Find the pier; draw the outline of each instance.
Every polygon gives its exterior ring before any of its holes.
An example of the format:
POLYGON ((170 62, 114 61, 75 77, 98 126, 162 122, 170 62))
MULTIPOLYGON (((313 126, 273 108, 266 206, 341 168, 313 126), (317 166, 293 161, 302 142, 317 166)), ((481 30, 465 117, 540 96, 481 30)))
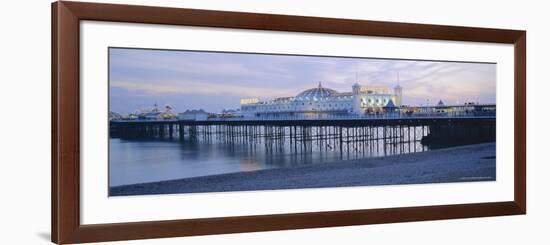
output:
POLYGON ((313 120, 244 120, 240 118, 196 121, 192 120, 146 120, 110 121, 110 136, 125 139, 148 140, 168 140, 217 142, 255 147, 263 145, 267 151, 280 151, 287 150, 295 152, 313 151, 337 151, 348 154, 353 153, 357 154, 379 152, 383 155, 422 151, 426 145, 436 148, 443 146, 461 145, 495 141, 496 129, 496 123, 495 116, 475 116, 471 117, 405 117, 385 118, 313 120))

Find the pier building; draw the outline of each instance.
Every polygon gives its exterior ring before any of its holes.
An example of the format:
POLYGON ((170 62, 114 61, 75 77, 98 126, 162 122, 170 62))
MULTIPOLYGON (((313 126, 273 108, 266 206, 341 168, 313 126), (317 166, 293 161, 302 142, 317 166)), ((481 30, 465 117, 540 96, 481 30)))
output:
POLYGON ((256 98, 241 99, 241 114, 245 117, 250 118, 266 116, 317 116, 321 117, 337 115, 362 115, 372 113, 378 113, 390 111, 394 108, 402 106, 402 88, 398 85, 392 89, 385 86, 362 86, 357 83, 353 84, 350 92, 339 92, 333 89, 323 87, 320 82, 317 87, 304 90, 295 96, 283 97, 262 101, 256 98))

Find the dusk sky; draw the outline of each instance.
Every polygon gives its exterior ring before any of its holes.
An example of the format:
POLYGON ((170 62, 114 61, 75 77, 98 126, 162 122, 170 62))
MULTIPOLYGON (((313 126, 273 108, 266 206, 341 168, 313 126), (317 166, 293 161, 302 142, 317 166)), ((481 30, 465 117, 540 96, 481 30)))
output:
POLYGON ((151 107, 156 101, 160 107, 168 104, 172 106, 175 112, 182 112, 188 109, 203 109, 209 112, 219 112, 223 109, 238 109, 240 98, 259 98, 263 100, 277 97, 294 96, 306 89, 316 87, 319 82, 325 87, 348 93, 356 80, 362 85, 383 85, 392 88, 397 84, 397 76, 399 72, 399 83, 403 90, 403 103, 410 105, 434 105, 441 99, 447 104, 462 104, 466 102, 496 103, 496 64, 374 59, 275 55, 155 50, 110 48, 110 111, 126 114, 133 112, 138 108, 151 107))

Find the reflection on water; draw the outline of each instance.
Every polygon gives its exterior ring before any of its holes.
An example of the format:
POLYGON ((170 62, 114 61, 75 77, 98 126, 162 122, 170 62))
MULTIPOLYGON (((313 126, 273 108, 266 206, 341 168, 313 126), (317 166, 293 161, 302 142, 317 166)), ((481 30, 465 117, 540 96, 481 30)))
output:
POLYGON ((405 132, 396 137, 381 132, 374 132, 380 137, 366 137, 367 134, 346 134, 341 138, 320 134, 319 138, 314 135, 306 140, 294 139, 285 136, 268 140, 262 137, 229 140, 222 135, 210 135, 203 138, 179 140, 127 140, 116 138, 110 138, 109 155, 109 186, 113 186, 201 176, 276 168, 301 165, 318 164, 337 161, 424 151, 428 149, 419 142, 424 133, 418 126, 416 130, 412 127, 411 132, 405 132))

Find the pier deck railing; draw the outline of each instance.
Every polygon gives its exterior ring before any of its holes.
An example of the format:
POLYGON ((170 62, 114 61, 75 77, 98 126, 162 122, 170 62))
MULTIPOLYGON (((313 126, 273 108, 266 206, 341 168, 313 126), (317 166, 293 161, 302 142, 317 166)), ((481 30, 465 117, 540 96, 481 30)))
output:
POLYGON ((412 114, 398 113, 389 113, 365 115, 295 115, 290 116, 276 115, 268 115, 245 117, 214 117, 203 120, 175 119, 115 119, 110 121, 117 123, 146 122, 172 123, 179 122, 229 122, 262 121, 293 121, 340 120, 398 120, 405 119, 412 120, 419 119, 417 120, 442 119, 494 119, 496 116, 494 112, 477 112, 475 113, 416 113, 412 114))
POLYGON ((243 121, 280 120, 284 121, 301 120, 367 120, 372 119, 376 120, 385 119, 416 119, 451 118, 495 118, 495 113, 459 113, 455 114, 441 113, 427 113, 405 114, 397 114, 383 113, 385 114, 361 115, 295 115, 291 116, 271 115, 265 115, 253 117, 242 117, 220 118, 210 118, 206 121, 243 121))

